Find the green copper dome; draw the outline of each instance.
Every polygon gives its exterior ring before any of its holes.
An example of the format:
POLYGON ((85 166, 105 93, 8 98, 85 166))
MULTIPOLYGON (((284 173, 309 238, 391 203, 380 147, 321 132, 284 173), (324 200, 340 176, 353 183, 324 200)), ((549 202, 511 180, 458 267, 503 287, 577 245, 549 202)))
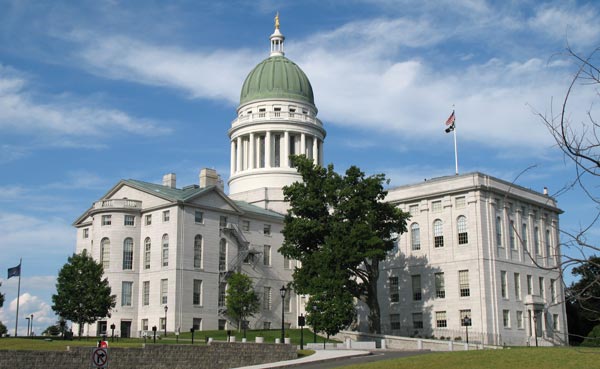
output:
POLYGON ((272 99, 280 99, 278 98, 300 100, 314 105, 314 99, 312 87, 306 75, 295 63, 283 56, 271 56, 260 63, 251 71, 244 82, 241 92, 240 99, 240 106, 253 100, 272 99))

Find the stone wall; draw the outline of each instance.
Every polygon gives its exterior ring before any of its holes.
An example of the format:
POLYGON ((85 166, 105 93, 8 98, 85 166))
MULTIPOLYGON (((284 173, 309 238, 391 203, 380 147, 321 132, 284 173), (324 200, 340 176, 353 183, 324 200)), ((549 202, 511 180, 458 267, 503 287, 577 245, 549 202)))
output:
MULTIPOLYGON (((296 347, 292 345, 280 344, 232 343, 214 342, 209 345, 147 345, 143 348, 109 348, 108 354, 109 358, 108 369, 223 369, 293 359, 297 358, 296 347)), ((91 368, 91 357, 93 348, 85 347, 73 347, 68 351, 50 351, 0 350, 0 369, 45 369, 50 368, 73 369, 91 368)))

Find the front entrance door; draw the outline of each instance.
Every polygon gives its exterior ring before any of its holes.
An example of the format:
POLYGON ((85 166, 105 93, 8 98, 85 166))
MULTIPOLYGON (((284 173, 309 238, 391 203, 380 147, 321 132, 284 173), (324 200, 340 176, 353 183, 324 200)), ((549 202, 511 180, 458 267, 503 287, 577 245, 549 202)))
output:
POLYGON ((123 338, 127 338, 131 336, 131 321, 121 321, 120 325, 120 329, 121 337, 123 338))

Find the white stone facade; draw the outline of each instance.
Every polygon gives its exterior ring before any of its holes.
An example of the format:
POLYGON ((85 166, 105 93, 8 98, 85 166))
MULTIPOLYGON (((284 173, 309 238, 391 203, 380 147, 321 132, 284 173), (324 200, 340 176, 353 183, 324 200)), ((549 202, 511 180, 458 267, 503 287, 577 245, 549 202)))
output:
POLYGON ((466 339, 467 332, 460 319, 468 315, 472 324, 469 328, 471 341, 492 344, 522 345, 535 344, 535 326, 537 322, 538 344, 566 344, 567 332, 563 287, 555 262, 560 259, 558 232, 558 216, 561 212, 552 198, 480 173, 438 178, 418 184, 391 189, 386 200, 398 205, 401 209, 411 214, 406 233, 401 236, 398 247, 382 265, 381 277, 379 282, 384 333, 410 336, 466 339))

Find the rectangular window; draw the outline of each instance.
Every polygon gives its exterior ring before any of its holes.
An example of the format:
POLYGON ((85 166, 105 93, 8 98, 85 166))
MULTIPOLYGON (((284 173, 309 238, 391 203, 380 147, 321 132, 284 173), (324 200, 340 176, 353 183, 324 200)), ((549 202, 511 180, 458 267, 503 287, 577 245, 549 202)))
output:
POLYGON ((271 293, 271 287, 264 287, 263 290, 263 310, 268 311, 270 311, 272 306, 271 293))
POLYGON ((435 279, 436 297, 439 298, 445 298, 445 290, 444 273, 435 273, 435 279))
POLYGON ((271 234, 271 225, 269 224, 264 224, 263 233, 266 236, 270 236, 271 234))
POLYGON ((391 329, 394 330, 399 330, 400 328, 400 314, 390 314, 390 321, 391 329))
POLYGON ((142 300, 142 304, 143 306, 147 306, 149 305, 150 297, 150 281, 144 281, 143 283, 142 300))
POLYGON ((199 210, 195 210, 194 217, 195 223, 200 224, 204 223, 203 222, 203 212, 199 210))
POLYGON ((521 235, 521 239, 523 247, 523 251, 527 251, 528 249, 528 241, 527 228, 527 224, 525 223, 522 224, 521 235))
POLYGON ((147 331, 149 330, 148 319, 142 319, 141 321, 141 325, 142 331, 147 331))
POLYGON ((167 304, 168 302, 168 279, 161 279, 161 286, 160 291, 161 295, 160 304, 167 304))
POLYGON ((466 297, 470 296, 469 275, 469 271, 467 270, 460 270, 459 273, 459 280, 460 296, 462 297, 466 297))
POLYGON ((464 208, 466 204, 464 195, 461 197, 456 197, 455 200, 455 204, 456 208, 464 208))
POLYGON ((169 222, 170 220, 170 211, 168 210, 162 212, 162 216, 163 222, 169 222))
POLYGON ((421 313, 414 313, 412 314, 413 328, 416 329, 422 329, 423 327, 423 314, 421 313))
POLYGON ((544 279, 543 277, 539 277, 539 285, 540 297, 545 298, 545 292, 544 279))
POLYGON ((517 250, 517 246, 515 240, 515 230, 514 221, 512 220, 510 221, 509 238, 510 248, 513 250, 517 250))
POLYGON ((496 230, 496 243, 499 248, 503 247, 502 244, 502 220, 500 216, 497 216, 496 218, 496 222, 495 226, 496 230))
POLYGON ((161 317, 159 320, 160 330, 163 331, 166 329, 166 321, 164 317, 161 317))
POLYGON ((135 216, 133 215, 125 215, 124 218, 124 226, 135 226, 135 216))
POLYGON ((550 287, 551 301, 552 303, 556 303, 557 302, 556 289, 556 281, 555 279, 551 279, 550 282, 550 287))
POLYGON ((507 287, 507 272, 505 271, 501 271, 501 292, 502 298, 508 298, 507 287))
POLYGON ((221 283, 219 284, 218 295, 218 307, 225 307, 226 303, 226 290, 227 284, 225 283, 221 283))
POLYGON ((242 220, 242 231, 247 232, 249 232, 250 228, 250 221, 246 220, 242 220))
POLYGON ((503 327, 506 328, 510 328, 510 314, 509 310, 503 310, 503 327))
POLYGON ((415 301, 419 301, 422 299, 421 280, 421 276, 419 275, 412 275, 411 278, 412 284, 412 288, 413 300, 415 301))
POLYGON ((532 295, 533 293, 533 286, 532 277, 531 275, 527 275, 527 293, 528 295, 532 295))
POLYGON ((535 251, 536 255, 541 255, 540 240, 539 233, 539 229, 538 227, 534 227, 534 241, 535 251))
POLYGON ((220 219, 219 224, 220 228, 226 228, 227 224, 227 216, 220 216, 220 219))
POLYGON ((293 260, 286 257, 284 257, 284 269, 289 270, 289 269, 293 269, 293 260))
POLYGON ((193 305, 202 305, 202 280, 193 279, 193 305))
POLYGON ((464 309, 459 311, 460 321, 460 325, 464 327, 464 326, 471 326, 472 324, 472 317, 471 310, 469 309, 464 309), (470 322, 467 322, 464 319, 468 317, 470 320, 470 322), (467 325, 466 323, 467 323, 469 324, 467 325))
POLYGON ((193 322, 192 327, 193 327, 195 331, 197 331, 201 330, 202 320, 201 318, 193 318, 193 322))
POLYGON ((85 239, 89 238, 89 230, 88 228, 84 228, 83 231, 83 238, 85 239))
POLYGON ((270 330, 271 328, 271 322, 266 321, 264 322, 263 323, 263 329, 266 330, 270 330))
POLYGON ((440 212, 442 209, 442 202, 440 201, 432 201, 432 211, 435 212, 440 212))
POLYGON ((396 276, 392 277, 389 277, 388 281, 389 285, 389 290, 390 302, 399 302, 398 278, 397 276, 396 276))
POLYGON ((413 223, 410 228, 411 234, 411 249, 414 251, 420 250, 420 228, 418 223, 413 223))
POLYGON ((133 282, 127 281, 123 281, 122 284, 121 306, 131 306, 132 304, 132 288, 133 282))
POLYGON ((516 311, 517 328, 519 329, 523 329, 524 328, 523 315, 523 311, 516 311))
POLYGON ((446 311, 437 311, 435 312, 436 322, 436 327, 439 328, 446 328, 447 326, 447 320, 446 311))
POLYGON ((101 225, 104 226, 110 226, 111 224, 111 215, 102 215, 101 221, 101 225))
POLYGON ((553 329, 554 331, 558 331, 560 330, 559 321, 559 315, 557 314, 553 314, 552 316, 553 318, 552 323, 553 329))
POLYGON ((269 245, 264 245, 263 250, 263 264, 266 266, 270 266, 271 264, 271 246, 269 245))
POLYGON ((152 224, 152 214, 149 214, 145 215, 145 225, 148 226, 152 224))
POLYGON ((514 281, 515 297, 517 300, 521 300, 521 293, 520 274, 518 273, 514 273, 514 281))
POLYGON ((419 205, 418 204, 414 204, 409 206, 409 213, 414 216, 414 215, 418 215, 419 207, 419 205))

